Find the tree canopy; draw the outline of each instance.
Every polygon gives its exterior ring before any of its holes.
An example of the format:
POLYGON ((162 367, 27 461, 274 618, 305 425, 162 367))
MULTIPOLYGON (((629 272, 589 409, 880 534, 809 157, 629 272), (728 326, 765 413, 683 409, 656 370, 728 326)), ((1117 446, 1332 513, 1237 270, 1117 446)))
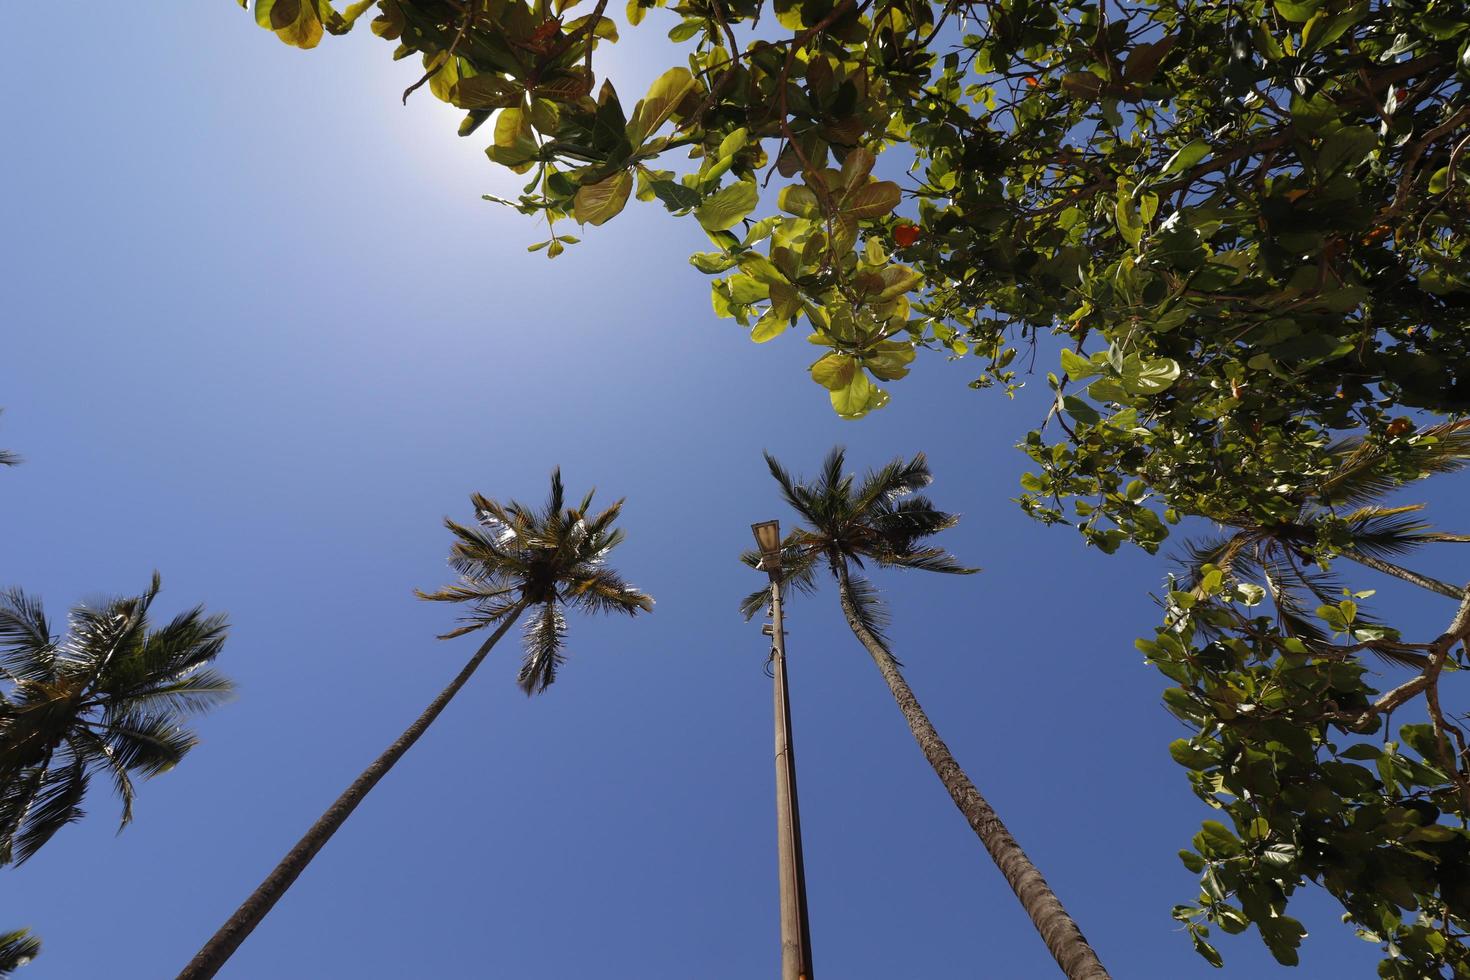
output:
POLYGON ((1253 923, 1281 962, 1295 962, 1299 932, 1283 909, 1297 882, 1320 881, 1386 954, 1383 976, 1466 975, 1466 898, 1453 890, 1470 847, 1470 758, 1437 694, 1439 674, 1463 663, 1464 615, 1432 628, 1364 621, 1360 590, 1329 579, 1332 564, 1429 542, 1411 514, 1362 496, 1460 466, 1467 456, 1462 415, 1470 410, 1470 268, 1464 152, 1470 141, 1470 18, 1460 0, 995 0, 933 3, 916 0, 629 0, 626 21, 666 20, 672 66, 636 101, 596 74, 596 49, 619 35, 603 1, 574 17, 577 0, 385 0, 334 9, 328 0, 256 0, 254 18, 289 44, 310 48, 373 11, 372 30, 424 65, 420 87, 465 111, 462 136, 492 120, 487 156, 529 180, 511 206, 546 222, 549 257, 578 242, 564 224, 603 225, 636 197, 698 222, 712 242, 690 262, 712 277, 712 308, 766 344, 801 323, 818 352, 809 373, 844 419, 881 409, 918 356, 969 359, 971 386, 1015 392, 1038 363, 1052 392, 1046 416, 1026 435, 1022 506, 1043 522, 1075 524, 1089 543, 1111 553, 1127 541, 1156 552, 1180 520, 1205 517, 1233 534, 1211 557, 1201 553, 1167 596, 1166 622, 1144 652, 1177 685, 1165 700, 1194 733, 1174 753, 1205 798, 1235 824, 1208 823, 1184 863, 1201 874, 1202 899, 1179 912, 1208 960, 1207 923, 1235 932, 1253 923), (1364 652, 1418 671, 1386 695, 1370 687, 1364 652), (1378 746, 1361 740, 1411 700, 1427 714, 1378 746))

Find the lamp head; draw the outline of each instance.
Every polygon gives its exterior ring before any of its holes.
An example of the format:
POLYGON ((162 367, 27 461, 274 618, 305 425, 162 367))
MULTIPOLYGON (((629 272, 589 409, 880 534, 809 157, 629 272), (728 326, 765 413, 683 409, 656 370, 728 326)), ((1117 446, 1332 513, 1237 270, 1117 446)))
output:
POLYGON ((768 573, 774 575, 779 572, 781 565, 781 541, 779 525, 777 519, 752 525, 752 530, 762 557, 762 565, 768 573))

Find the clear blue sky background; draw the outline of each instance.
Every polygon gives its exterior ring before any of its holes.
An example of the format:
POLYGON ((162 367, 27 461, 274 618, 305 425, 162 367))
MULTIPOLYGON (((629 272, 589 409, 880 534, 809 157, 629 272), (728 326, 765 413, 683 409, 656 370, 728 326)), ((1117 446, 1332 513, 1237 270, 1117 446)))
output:
MULTIPOLYGON (((513 685, 518 650, 498 651, 451 709, 375 792, 230 963, 229 978, 604 978, 742 980, 775 975, 777 956, 770 696, 759 626, 740 621, 734 603, 759 582, 734 560, 754 521, 784 514, 759 457, 764 447, 807 472, 839 440, 862 467, 922 449, 932 456, 938 501, 966 515, 948 544, 986 572, 971 578, 880 575, 896 615, 895 645, 929 714, 1120 977, 1213 977, 1168 916, 1196 887, 1175 856, 1205 815, 1165 748, 1178 729, 1158 704, 1162 682, 1131 645, 1152 627, 1163 559, 1087 552, 1073 533, 1030 524, 1011 503, 1024 459, 1011 448, 1041 409, 966 388, 972 367, 924 357, 887 409, 858 424, 838 421, 803 372, 814 351, 794 336, 760 348, 710 312, 707 280, 684 263, 698 230, 639 204, 555 263, 524 251, 539 229, 478 196, 512 190, 428 93, 397 103, 416 71, 365 30, 306 54, 281 45, 228 0, 157 0, 148 4, 8 4, 3 215, 4 346, 0 351, 0 442, 28 460, 0 478, 0 580, 43 594, 54 614, 88 594, 136 591, 160 568, 163 615, 199 601, 229 612, 234 628, 221 666, 238 680, 241 697, 198 725, 204 742, 181 768, 143 786, 135 825, 114 838, 115 805, 99 787, 88 819, 0 880, 0 926, 33 925, 47 942, 26 980, 171 977, 323 808, 461 666, 474 641, 436 642, 452 611, 411 597, 448 579, 442 516, 468 517, 469 492, 541 499, 550 467, 562 464, 571 487, 628 497, 618 567, 660 601, 648 619, 572 622, 571 664, 547 695, 528 701, 513 685)), ((790 609, 793 694, 817 971, 830 980, 1053 977, 1054 967, 993 866, 925 764, 871 663, 845 629, 829 594, 790 609)), ((1299 976, 1371 975, 1376 955, 1309 894, 1297 905, 1311 931, 1299 976)), ((631 103, 666 57, 657 15, 604 59, 631 103)), ((1285 976, 1252 935, 1221 941, 1230 977, 1285 976)), ((1431 597, 1407 608, 1428 639, 1452 610, 1431 597)))

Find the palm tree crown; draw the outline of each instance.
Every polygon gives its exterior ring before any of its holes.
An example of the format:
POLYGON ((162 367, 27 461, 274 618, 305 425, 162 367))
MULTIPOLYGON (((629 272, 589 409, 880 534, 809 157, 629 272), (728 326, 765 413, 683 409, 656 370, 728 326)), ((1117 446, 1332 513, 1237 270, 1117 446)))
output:
MULTIPOLYGON (((1328 449, 1328 465, 1320 476, 1295 494, 1295 513, 1281 520, 1242 520, 1231 524, 1226 532, 1189 544, 1185 558, 1186 577, 1191 587, 1199 584, 1208 563, 1240 581, 1259 586, 1270 599, 1285 630, 1311 648, 1331 653, 1331 641, 1309 612, 1316 603, 1337 604, 1344 592, 1342 579, 1321 565, 1323 560, 1335 555, 1457 599, 1464 589, 1403 568, 1393 561, 1429 543, 1470 541, 1470 536, 1438 532, 1418 516, 1423 504, 1386 506, 1383 499, 1420 477, 1459 470, 1470 464, 1470 422, 1449 422, 1428 427, 1403 440, 1372 440, 1354 435, 1328 449)), ((1366 641, 1366 647, 1386 660, 1422 669, 1426 658, 1400 643, 1381 625, 1359 615, 1356 626, 1367 635, 1382 632, 1385 637, 1366 641)))
MULTIPOLYGON (((764 458, 786 501, 809 525, 790 532, 782 543, 782 582, 804 593, 815 591, 818 565, 825 560, 834 575, 849 562, 863 568, 865 558, 883 567, 910 568, 949 574, 972 574, 979 569, 963 566, 943 548, 922 546, 925 540, 957 524, 959 516, 942 511, 918 492, 933 481, 926 457, 921 451, 908 461, 899 458, 867 474, 860 484, 844 470, 846 449, 838 445, 827 454, 818 476, 809 482, 796 479, 768 452, 764 458)), ((881 641, 887 618, 875 588, 860 576, 850 576, 851 596, 865 627, 881 641)), ((748 620, 761 611, 769 599, 769 590, 762 589, 746 597, 740 609, 748 620)), ((740 556, 747 565, 759 567, 761 555, 750 550, 740 556)))
POLYGON ((445 524, 455 536, 449 564, 460 574, 459 582, 430 593, 418 593, 424 599, 472 604, 460 627, 442 635, 445 639, 491 627, 527 609, 533 610, 524 627, 525 656, 517 681, 528 695, 542 692, 553 683, 565 658, 563 650, 567 627, 562 607, 575 607, 590 612, 619 612, 631 615, 652 610, 654 599, 630 585, 605 563, 607 554, 624 538, 623 530, 612 528, 623 503, 621 499, 596 515, 588 516, 595 491, 589 491, 576 508, 566 508, 560 469, 553 470, 549 499, 540 510, 514 501, 504 505, 476 493, 471 497, 478 520, 468 526, 446 518, 445 524))
POLYGON ((181 725, 187 716, 210 709, 233 693, 227 678, 206 666, 218 656, 226 637, 226 619, 194 607, 156 631, 149 628, 148 611, 161 586, 157 574, 145 594, 74 607, 65 639, 54 638, 40 602, 17 589, 0 594, 0 718, 0 864, 25 862, 62 827, 84 815, 80 805, 93 775, 106 772, 122 802, 122 826, 131 821, 135 776, 148 778, 173 768, 196 743, 196 737, 181 725))

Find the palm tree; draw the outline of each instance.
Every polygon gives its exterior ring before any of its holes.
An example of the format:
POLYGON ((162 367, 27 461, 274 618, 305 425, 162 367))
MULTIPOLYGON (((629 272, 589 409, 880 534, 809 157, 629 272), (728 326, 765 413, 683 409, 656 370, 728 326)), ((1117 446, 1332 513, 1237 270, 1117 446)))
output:
POLYGON ((66 638, 54 638, 40 602, 15 588, 0 595, 0 680, 9 688, 0 692, 0 865, 25 862, 61 828, 83 816, 81 805, 93 775, 106 773, 122 803, 121 826, 132 821, 135 777, 149 778, 173 768, 198 741, 182 724, 188 715, 207 711, 231 694, 231 682, 209 667, 225 643, 227 625, 223 615, 206 616, 201 608, 190 609, 160 629, 149 629, 148 611, 161 586, 156 572, 145 594, 73 608, 66 638))
POLYGON ((41 945, 40 939, 30 934, 29 930, 23 929, 0 935, 0 978, 8 977, 17 969, 30 963, 40 951, 41 945))
MULTIPOLYGON (((1423 504, 1387 506, 1382 501, 1394 492, 1429 474, 1454 472, 1470 465, 1470 420, 1428 426, 1404 440, 1376 440, 1354 435, 1329 448, 1324 472, 1290 498, 1297 511, 1290 518, 1271 521, 1247 517, 1229 523, 1224 532, 1188 545, 1185 562, 1187 584, 1197 588, 1208 564, 1237 581, 1259 586, 1271 599, 1283 630, 1323 656, 1341 653, 1310 614, 1314 602, 1335 606, 1343 596, 1342 579, 1319 564, 1318 553, 1324 541, 1334 555, 1459 601, 1465 589, 1407 568, 1395 560, 1429 543, 1470 543, 1470 536, 1435 531, 1417 516, 1423 504)), ((1384 633, 1382 638, 1365 640, 1361 645, 1387 661, 1421 669, 1427 665, 1426 656, 1361 614, 1353 626, 1364 637, 1384 633)))
MULTIPOLYGON (((1073 980, 1099 980, 1109 975, 1046 881, 951 754, 916 699, 885 639, 886 613, 872 584, 851 570, 869 560, 883 567, 908 568, 950 574, 970 574, 978 570, 964 567, 942 548, 921 546, 925 539, 957 524, 957 516, 942 512, 917 492, 933 480, 922 452, 909 461, 896 460, 868 475, 860 484, 844 472, 845 452, 838 446, 827 455, 818 478, 810 482, 795 480, 769 452, 764 457, 786 500, 809 525, 792 532, 783 543, 783 583, 805 593, 815 590, 817 568, 824 563, 837 583, 840 605, 851 630, 873 659, 927 760, 1003 874, 1066 975, 1073 980)), ((763 589, 748 596, 741 607, 748 620, 764 607, 770 591, 763 589)), ((755 568, 761 558, 758 552, 746 552, 741 559, 755 568)))
POLYGON ((493 647, 525 611, 532 610, 524 628, 525 657, 517 682, 528 695, 539 693, 553 683, 562 664, 566 625, 563 607, 574 607, 593 613, 652 611, 653 599, 626 583, 604 563, 608 552, 623 539, 623 532, 612 527, 623 501, 589 517, 593 494, 589 492, 577 508, 564 509, 564 490, 559 469, 552 472, 550 498, 540 511, 514 501, 504 506, 479 494, 472 495, 477 521, 465 526, 447 518, 445 524, 455 537, 449 564, 461 575, 458 583, 431 593, 417 593, 423 599, 471 604, 462 626, 441 636, 446 639, 493 627, 493 631, 459 673, 414 722, 336 800, 184 969, 178 980, 200 980, 214 976, 366 796, 429 727, 478 668, 493 647))

